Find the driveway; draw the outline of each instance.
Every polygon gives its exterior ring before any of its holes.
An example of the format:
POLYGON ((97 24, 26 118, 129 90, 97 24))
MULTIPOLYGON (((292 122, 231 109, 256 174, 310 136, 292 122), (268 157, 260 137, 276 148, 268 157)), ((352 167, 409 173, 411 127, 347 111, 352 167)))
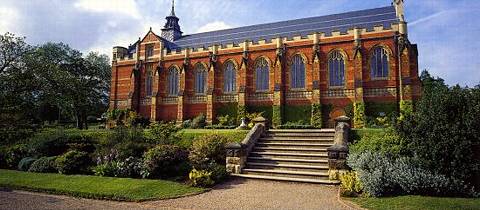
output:
POLYGON ((139 203, 106 201, 85 199, 20 191, 16 191, 0 190, 0 209, 81 209, 113 209, 117 210, 124 209, 293 209, 297 210, 302 209, 351 209, 339 202, 337 198, 338 186, 332 186, 284 182, 267 181, 236 178, 217 186, 211 191, 198 195, 174 199, 143 202, 139 203))

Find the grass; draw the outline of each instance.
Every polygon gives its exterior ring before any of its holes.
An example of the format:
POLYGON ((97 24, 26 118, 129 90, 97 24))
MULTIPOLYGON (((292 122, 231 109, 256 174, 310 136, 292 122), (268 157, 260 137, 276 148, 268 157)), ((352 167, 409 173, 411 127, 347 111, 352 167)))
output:
POLYGON ((454 209, 471 210, 480 209, 480 199, 468 198, 447 198, 437 197, 415 196, 397 196, 399 197, 376 198, 355 198, 349 199, 364 208, 375 210, 394 210, 398 209, 405 210, 416 210, 420 209, 425 210, 456 210, 454 209))
POLYGON ((162 180, 156 180, 121 178, 104 177, 81 175, 68 175, 41 173, 35 173, 6 170, 0 169, 0 186, 9 188, 66 195, 78 197, 100 199, 106 199, 124 201, 139 201, 159 199, 165 199, 200 193, 205 191, 205 189, 192 187, 177 182, 162 180))
POLYGON ((368 135, 372 135, 385 133, 385 129, 381 128, 363 128, 361 129, 352 129, 351 135, 348 137, 350 138, 349 141, 351 142, 355 142, 361 139, 363 136, 368 135))

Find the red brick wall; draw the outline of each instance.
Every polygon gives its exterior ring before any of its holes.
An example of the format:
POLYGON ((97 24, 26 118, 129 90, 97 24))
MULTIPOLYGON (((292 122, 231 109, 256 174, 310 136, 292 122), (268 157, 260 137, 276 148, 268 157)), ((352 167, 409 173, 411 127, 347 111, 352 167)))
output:
MULTIPOLYGON (((299 54, 306 59, 306 91, 312 91, 315 78, 314 65, 319 65, 319 87, 321 93, 329 90, 327 66, 329 53, 335 50, 341 50, 346 56, 346 76, 345 89, 355 89, 354 46, 353 37, 346 36, 333 38, 321 38, 320 43, 320 63, 313 62, 313 45, 311 40, 301 40, 294 42, 286 42, 286 63, 282 72, 274 65, 276 54, 276 43, 269 43, 259 46, 250 46, 248 56, 246 73, 239 68, 242 61, 243 50, 239 48, 229 50, 219 49, 217 57, 218 61, 215 67, 214 78, 214 95, 221 95, 223 91, 223 75, 224 63, 231 59, 237 65, 237 89, 244 85, 247 94, 255 94, 255 63, 258 58, 265 57, 270 63, 269 93, 273 93, 275 83, 280 83, 283 90, 289 90, 290 82, 289 78, 290 66, 292 56, 299 54)), ((362 65, 362 85, 364 89, 377 88, 398 87, 398 57, 394 40, 394 32, 385 32, 368 35, 362 35, 361 47, 362 65), (386 48, 389 53, 390 69, 388 80, 371 80, 370 75, 370 64, 371 50, 378 46, 386 48)), ((114 100, 127 101, 129 92, 133 90, 130 78, 136 61, 124 61, 118 62, 114 61, 112 66, 111 109, 114 100)), ((418 77, 418 63, 416 53, 410 50, 403 58, 402 69, 402 74, 409 77, 409 83, 412 87, 412 99, 417 99, 420 95, 420 85, 418 77)), ((193 68, 198 62, 209 66, 209 52, 198 53, 193 51, 189 58, 189 64, 185 73, 185 97, 190 97, 194 95, 194 79, 193 68)), ((158 96, 166 97, 166 79, 169 67, 176 65, 181 69, 184 61, 184 55, 169 55, 164 58, 162 65, 162 70, 158 76, 158 81, 154 90, 158 90, 158 96)), ((157 119, 162 120, 175 120, 177 116, 177 105, 164 105, 157 103, 157 119)), ((161 52, 159 39, 151 31, 141 42, 139 51, 140 57, 144 57, 146 44, 154 44, 154 53, 157 57, 161 52)), ((184 104, 184 118, 192 118, 203 112, 207 112, 206 104, 184 104)), ((327 98, 321 97, 321 104, 331 104, 336 108, 343 108, 354 100, 354 97, 346 98, 327 98)), ((138 79, 135 85, 139 86, 134 95, 145 100, 145 81, 146 75, 145 68, 141 68, 138 75, 138 79)), ((364 97, 367 102, 395 102, 398 98, 391 96, 378 96, 374 97, 364 97)), ((246 105, 259 106, 268 106, 273 105, 273 101, 246 101, 246 105)), ((150 117, 151 105, 140 105, 138 110, 144 117, 150 117)), ((286 100, 286 105, 310 105, 310 100, 286 100)), ((158 57, 147 59, 145 63, 152 64, 155 70, 158 63, 158 57)), ((126 108, 124 101, 122 105, 116 105, 119 109, 126 108)), ((134 97, 132 103, 136 104, 139 100, 134 97)), ((212 87, 211 79, 208 87, 212 87)))

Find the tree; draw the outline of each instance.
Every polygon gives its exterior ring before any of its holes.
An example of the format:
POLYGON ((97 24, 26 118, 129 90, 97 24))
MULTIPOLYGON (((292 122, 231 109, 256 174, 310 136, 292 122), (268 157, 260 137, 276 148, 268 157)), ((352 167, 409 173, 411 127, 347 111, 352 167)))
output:
POLYGON ((36 102, 35 91, 38 87, 38 83, 32 70, 26 68, 25 59, 32 51, 32 47, 26 44, 23 37, 17 37, 11 33, 0 35, 0 128, 8 128, 27 125, 32 122, 32 117, 35 113, 36 102))
POLYGON ((80 52, 71 48, 67 45, 62 43, 48 43, 37 48, 29 61, 29 67, 35 70, 42 85, 40 97, 43 104, 53 104, 57 106, 63 114, 74 117, 77 123, 77 128, 81 129, 88 128, 87 121, 88 114, 93 114, 97 115, 104 112, 108 106, 108 94, 111 75, 109 61, 107 56, 96 53, 90 53, 84 58, 80 52))

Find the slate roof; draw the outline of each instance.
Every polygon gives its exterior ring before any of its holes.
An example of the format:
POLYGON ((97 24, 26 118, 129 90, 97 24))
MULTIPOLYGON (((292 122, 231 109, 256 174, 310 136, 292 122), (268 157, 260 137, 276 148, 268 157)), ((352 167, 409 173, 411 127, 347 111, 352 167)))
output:
POLYGON ((166 43, 170 49, 180 49, 188 47, 192 48, 207 47, 216 44, 222 45, 234 43, 238 44, 248 40, 255 42, 264 39, 268 41, 274 38, 281 37, 286 37, 291 40, 294 36, 300 36, 304 37, 315 32, 323 32, 326 36, 330 36, 333 31, 340 31, 342 34, 355 27, 364 28, 371 32, 375 26, 383 25, 383 28, 390 29, 392 24, 399 22, 394 6, 385 7, 324 16, 306 18, 279 22, 255 25, 236 28, 209 32, 186 35, 172 43, 166 43))

